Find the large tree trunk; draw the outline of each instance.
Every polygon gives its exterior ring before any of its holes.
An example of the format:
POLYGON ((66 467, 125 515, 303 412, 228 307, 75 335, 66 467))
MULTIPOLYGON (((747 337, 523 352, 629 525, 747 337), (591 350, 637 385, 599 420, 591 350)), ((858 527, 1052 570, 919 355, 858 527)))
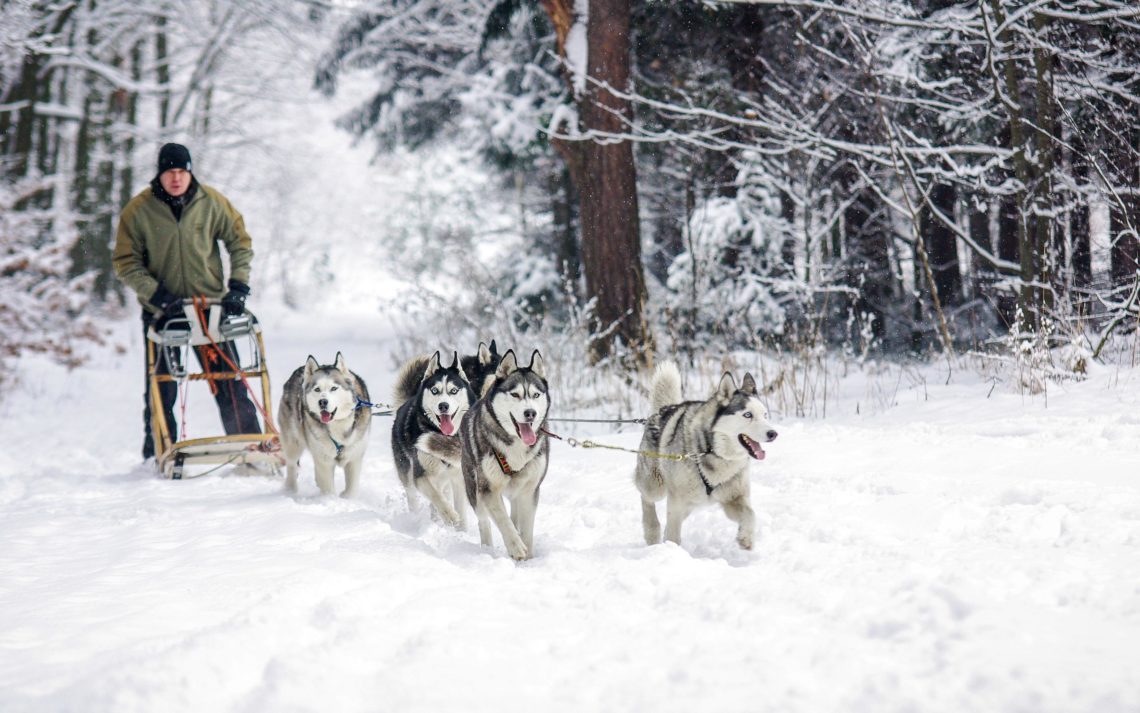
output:
POLYGON ((35 114, 37 78, 40 68, 41 56, 36 54, 26 54, 21 65, 21 76, 9 96, 9 101, 19 107, 17 111, 11 112, 14 116, 15 129, 6 131, 4 135, 6 155, 10 157, 8 164, 10 175, 20 177, 28 175, 31 164, 35 114))
MULTIPOLYGON (((1017 194, 1006 194, 998 197, 997 236, 997 255, 1001 260, 1012 263, 1020 263, 1019 229, 1020 215, 1017 194)), ((996 297, 996 304, 999 316, 1007 327, 1012 325, 1016 314, 1017 296, 1014 292, 1003 289, 996 297)), ((1007 124, 1002 130, 999 140, 1002 144, 1008 146, 1011 141, 1009 127, 1007 124)), ((1002 178, 1011 178, 1013 174, 1007 170, 1002 170, 1002 178)))
POLYGON ((577 231, 577 217, 574 209, 576 201, 573 184, 567 168, 563 166, 561 170, 551 171, 548 191, 551 198, 551 210, 553 218, 559 273, 572 284, 576 284, 581 276, 581 255, 577 231))
MULTIPOLYGON (((964 206, 968 216, 968 227, 970 236, 975 243, 989 252, 994 253, 990 227, 990 203, 979 204, 974 200, 967 199, 964 206)), ((969 287, 969 297, 975 298, 983 294, 996 277, 996 272, 990 262, 975 251, 971 253, 970 269, 971 281, 969 287)))
POLYGON ((1070 260, 1072 273, 1071 277, 1073 288, 1088 288, 1092 282, 1091 245, 1090 240, 1090 210, 1087 194, 1079 189, 1087 187, 1089 183, 1089 166, 1087 158, 1087 148, 1079 131, 1072 139, 1071 168, 1074 182, 1078 189, 1074 196, 1075 205, 1070 214, 1069 230, 1070 234, 1070 260))
MULTIPOLYGON (((1055 221, 1047 217, 1053 206, 1053 173, 1056 149, 1056 114, 1054 105, 1053 82, 1055 55, 1046 50, 1049 23, 1043 14, 1034 14, 1033 27, 1039 42, 1033 49, 1035 80, 1036 126, 1033 134, 1036 144, 1032 198, 1035 231, 1031 242, 1033 247, 1033 277, 1041 285, 1048 286, 1054 282, 1056 259, 1053 235, 1056 225, 1055 221)), ((1035 306, 1044 312, 1050 311, 1053 305, 1053 290, 1037 287, 1033 292, 1035 306)))
POLYGON ((1123 130, 1126 141, 1117 146, 1112 163, 1116 170, 1116 193, 1120 201, 1113 200, 1110 205, 1110 260, 1112 284, 1116 286, 1131 285, 1137 278, 1137 271, 1140 267, 1140 243, 1137 232, 1140 228, 1140 176, 1140 161, 1138 157, 1140 128, 1133 126, 1123 130))
POLYGON ((155 36, 155 66, 156 76, 160 90, 159 117, 159 129, 165 129, 168 125, 170 117, 171 85, 171 75, 168 57, 168 42, 166 30, 166 19, 160 15, 155 20, 156 27, 155 36))
MULTIPOLYGON (((861 323, 865 316, 872 318, 872 334, 879 339, 886 337, 886 310, 893 294, 893 279, 889 256, 890 227, 884 213, 882 203, 872 189, 861 185, 853 168, 845 170, 845 185, 858 193, 844 211, 844 221, 847 268, 847 284, 856 290, 858 295, 854 303, 857 318, 861 323)), ((857 340, 859 334, 847 335, 857 340)))
MULTIPOLYGON (((1032 224, 1030 209, 1032 203, 1031 192, 1036 176, 1027 150, 1030 146, 1026 135, 1021 104, 1021 78, 1014 50, 1015 36, 1007 27, 1001 31, 997 39, 998 44, 990 48, 996 55, 1005 52, 1001 77, 1005 85, 994 87, 1005 96, 1003 101, 1008 123, 1008 147, 1011 151, 1014 171, 1021 188, 1016 196, 1017 214, 1016 230, 1021 282, 1017 303, 1021 312, 1022 326, 1031 330, 1036 329, 1039 317, 1039 291, 1036 287, 1038 256, 1035 249, 1037 235, 1032 224)), ((1000 0, 989 0, 997 26, 1002 28, 1006 22, 1006 16, 1000 0)))
MULTIPOLYGON (((632 348, 640 365, 652 363, 652 338, 644 317, 646 290, 641 255, 636 178, 631 141, 604 139, 600 141, 555 142, 566 161, 578 193, 582 238, 582 264, 588 297, 595 302, 595 336, 590 351, 595 360, 611 354, 616 338, 632 348)), ((629 102, 608 91, 606 86, 627 92, 630 78, 630 0, 589 0, 587 32, 589 82, 577 99, 581 131, 620 135, 626 130, 625 121, 633 116, 629 102)), ((557 30, 560 50, 564 52, 565 35, 572 23, 572 5, 566 0, 544 0, 543 5, 557 30)))
MULTIPOLYGON (((940 301, 944 306, 960 303, 961 287, 961 271, 958 257, 956 236, 949 226, 928 208, 924 207, 921 218, 921 232, 928 253, 931 270, 940 301)), ((953 185, 939 183, 931 188, 930 201, 937 210, 948 218, 953 219, 956 200, 956 191, 953 185)))

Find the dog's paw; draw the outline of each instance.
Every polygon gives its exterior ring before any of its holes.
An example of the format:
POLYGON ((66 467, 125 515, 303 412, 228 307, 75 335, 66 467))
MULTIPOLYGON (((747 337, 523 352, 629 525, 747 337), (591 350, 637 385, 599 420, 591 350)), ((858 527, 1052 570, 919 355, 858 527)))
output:
POLYGON ((514 537, 507 541, 507 548, 509 553, 512 558, 518 561, 529 559, 530 555, 528 549, 520 537, 514 537))
POLYGON ((449 508, 448 511, 441 513, 441 517, 447 525, 457 530, 464 530, 464 525, 463 520, 455 510, 449 508))
POLYGON ((753 537, 751 533, 742 533, 737 535, 737 541, 742 550, 753 550, 753 537))

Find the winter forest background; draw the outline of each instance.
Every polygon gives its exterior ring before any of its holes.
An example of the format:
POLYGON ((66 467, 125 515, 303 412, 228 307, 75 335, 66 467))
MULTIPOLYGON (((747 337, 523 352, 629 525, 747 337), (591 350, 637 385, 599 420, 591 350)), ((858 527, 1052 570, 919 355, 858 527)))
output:
MULTIPOLYGON (((1140 708, 1140 306, 1140 5, 1132 0, 757 0, 753 3, 669 0, 0 0, 0 711, 9 712, 392 711, 587 711, 1136 713, 1140 708), (749 472, 758 529, 755 549, 739 550, 723 511, 704 507, 687 520, 683 544, 645 545, 633 475, 640 425, 557 422, 557 432, 611 447, 591 450, 555 441, 537 518, 534 559, 516 563, 473 531, 452 529, 409 507, 392 465, 390 419, 374 418, 359 497, 320 497, 304 456, 300 493, 284 493, 280 477, 217 471, 175 482, 139 459, 143 348, 137 304, 111 274, 110 253, 119 210, 153 178, 158 147, 171 140, 189 145, 197 177, 224 192, 244 216, 256 249, 249 306, 261 320, 275 392, 309 353, 329 363, 340 350, 382 403, 404 358, 436 348, 472 353, 481 339, 544 356, 555 418, 644 418, 649 362, 679 360, 689 399, 707 395, 724 370, 754 373, 781 434, 749 472)), ((179 398, 181 434, 211 435, 212 399, 188 387, 179 398)))
POLYGON ((1137 321, 1140 202, 1140 8, 1122 0, 930 2, 647 2, 593 0, 586 16, 565 0, 416 0, 345 2, 262 0, 17 2, 0 5, 0 275, 0 374, 10 376, 19 354, 46 350, 65 362, 79 359, 75 340, 100 340, 100 316, 135 308, 109 269, 117 210, 151 178, 157 146, 172 139, 191 145, 201 178, 240 195, 239 210, 266 215, 270 233, 256 236, 258 294, 295 305, 335 294, 329 247, 349 242, 393 279, 389 308, 468 340, 488 334, 544 334, 601 366, 647 363, 657 351, 690 356, 765 349, 813 358, 826 351, 860 356, 984 353, 993 359, 1034 357, 1053 376, 1128 349, 1137 321), (366 220, 393 197, 381 191, 355 193, 312 170, 313 87, 335 105, 340 127, 360 139, 349 150, 418 167, 423 180, 382 226, 366 220))

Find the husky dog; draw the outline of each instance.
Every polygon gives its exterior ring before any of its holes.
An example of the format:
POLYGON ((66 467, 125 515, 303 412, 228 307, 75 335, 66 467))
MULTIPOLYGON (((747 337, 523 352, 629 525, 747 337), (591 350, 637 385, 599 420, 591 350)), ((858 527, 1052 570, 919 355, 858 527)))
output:
POLYGON ((750 502, 749 462, 766 457, 760 441, 771 442, 778 434, 768 420, 768 411, 758 398, 756 384, 751 374, 746 374, 738 388, 730 372, 724 374, 715 393, 708 401, 682 401, 680 376, 675 363, 661 363, 655 372, 650 389, 653 415, 648 419, 640 450, 664 454, 695 454, 680 461, 638 455, 634 479, 641 496, 644 538, 651 545, 661 542, 661 529, 655 503, 667 497, 665 538, 680 545, 682 522, 698 506, 718 502, 728 517, 738 524, 737 541, 742 549, 752 549, 755 518, 750 502))
POLYGON ((287 465, 286 487, 296 492, 300 456, 306 449, 312 454, 316 482, 322 494, 331 494, 334 489, 335 466, 340 465, 345 472, 345 489, 341 496, 350 497, 356 494, 372 415, 370 408, 359 408, 370 400, 365 382, 347 368, 343 357, 338 351, 334 365, 320 365, 311 354, 304 365, 294 371, 285 384, 279 408, 280 438, 287 465))
POLYGON ((549 440, 543 430, 550 402, 541 355, 535 350, 528 367, 519 367, 514 351, 509 349, 503 356, 484 395, 477 401, 460 426, 461 462, 467 497, 478 518, 480 539, 483 546, 491 546, 490 521, 495 521, 509 554, 516 560, 528 559, 533 553, 533 528, 540 487, 548 467, 549 440), (504 496, 511 502, 509 516, 504 501, 504 496))
POLYGON ((453 354, 451 367, 442 367, 438 350, 432 357, 415 357, 403 366, 396 380, 394 403, 398 406, 392 428, 392 450, 398 476, 404 486, 410 509, 417 509, 415 489, 426 497, 440 516, 450 525, 461 528, 464 524, 465 498, 461 472, 454 454, 459 448, 448 448, 448 443, 426 438, 430 434, 456 441, 457 429, 464 415, 476 399, 459 364, 458 354, 453 354), (443 494, 449 489, 454 505, 448 503, 443 494))
POLYGON ((494 374, 502 357, 498 354, 496 342, 492 339, 489 346, 481 341, 475 355, 462 356, 461 367, 475 393, 476 398, 481 397, 493 379, 494 374))

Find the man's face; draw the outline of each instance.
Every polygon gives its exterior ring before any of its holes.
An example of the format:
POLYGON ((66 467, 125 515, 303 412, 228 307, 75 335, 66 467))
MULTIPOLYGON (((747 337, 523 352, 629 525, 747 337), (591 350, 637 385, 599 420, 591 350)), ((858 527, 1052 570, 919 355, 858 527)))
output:
POLYGON ((159 177, 160 183, 165 191, 172 197, 178 197, 184 194, 189 188, 191 181, 191 173, 183 169, 173 168, 162 172, 159 177))

